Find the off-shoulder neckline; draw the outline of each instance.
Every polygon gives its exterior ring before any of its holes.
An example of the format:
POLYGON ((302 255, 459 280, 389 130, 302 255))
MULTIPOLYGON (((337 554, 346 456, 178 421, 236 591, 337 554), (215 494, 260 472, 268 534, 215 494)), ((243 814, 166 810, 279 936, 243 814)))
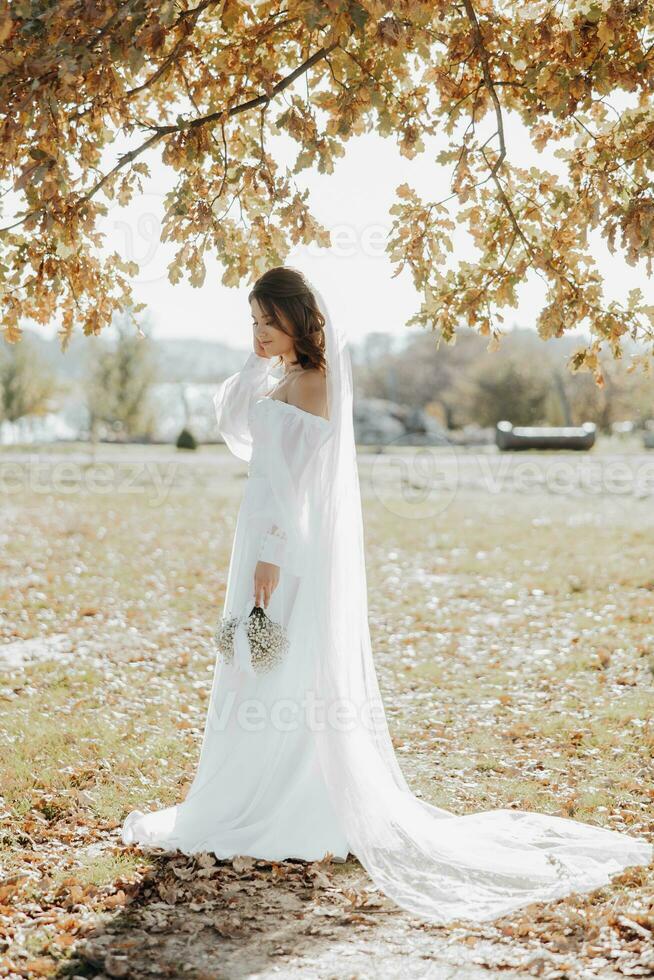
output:
POLYGON ((331 421, 314 413, 309 412, 290 403, 285 402, 280 399, 269 396, 263 396, 256 401, 261 402, 265 401, 273 402, 283 406, 288 410, 299 413, 304 416, 319 423, 329 426, 331 421))

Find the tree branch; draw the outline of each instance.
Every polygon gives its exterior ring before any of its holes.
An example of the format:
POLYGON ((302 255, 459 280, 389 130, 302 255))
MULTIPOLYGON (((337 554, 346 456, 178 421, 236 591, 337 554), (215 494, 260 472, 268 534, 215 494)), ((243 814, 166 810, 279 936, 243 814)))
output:
MULTIPOLYGON (((85 194, 78 199, 78 204, 90 200, 117 173, 161 140, 173 133, 197 129, 214 122, 218 122, 255 108, 268 105, 276 96, 317 63, 324 59, 338 46, 338 41, 328 46, 320 48, 287 76, 278 82, 269 92, 227 109, 222 109, 201 117, 182 121, 173 125, 151 127, 154 131, 150 137, 141 144, 120 157, 114 167, 109 171, 85 194)), ((36 214, 41 213, 46 209, 42 208, 30 212, 10 226, 0 229, 0 235, 18 226, 36 214)))
POLYGON ((226 110, 219 110, 204 116, 166 126, 155 126, 153 135, 142 144, 119 159, 117 163, 81 200, 90 200, 110 178, 127 164, 131 162, 161 139, 173 133, 197 129, 205 125, 225 119, 269 103, 277 95, 292 84, 295 80, 328 55, 338 45, 335 43, 326 48, 321 48, 292 72, 274 86, 269 94, 259 96, 226 110))
MULTIPOLYGON (((185 44, 195 28, 200 14, 208 7, 217 3, 222 7, 226 0, 203 0, 195 7, 181 12, 175 26, 180 25, 184 28, 184 33, 176 42, 171 51, 152 75, 139 85, 126 91, 125 96, 131 98, 152 86, 159 80, 178 59, 183 50, 185 44)), ((92 105, 68 117, 69 122, 77 121, 90 113, 96 106, 92 105)))
POLYGON ((500 148, 498 157, 492 168, 491 175, 495 175, 500 168, 506 156, 506 150, 502 109, 492 76, 489 59, 489 55, 483 39, 475 11, 471 0, 463 0, 463 4, 472 28, 474 44, 480 59, 485 86, 493 103, 496 117, 498 138, 500 148))

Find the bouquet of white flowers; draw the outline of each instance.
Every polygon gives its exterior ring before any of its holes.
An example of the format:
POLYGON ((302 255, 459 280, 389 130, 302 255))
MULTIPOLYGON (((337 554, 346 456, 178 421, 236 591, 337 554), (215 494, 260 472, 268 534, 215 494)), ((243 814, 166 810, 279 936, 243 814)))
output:
POLYGON ((254 605, 248 616, 224 616, 219 620, 214 633, 214 640, 219 653, 225 663, 232 665, 245 659, 251 672, 264 673, 278 665, 283 659, 288 647, 288 636, 284 627, 268 617, 262 607, 254 605), (239 643, 248 646, 241 657, 236 656, 239 643))

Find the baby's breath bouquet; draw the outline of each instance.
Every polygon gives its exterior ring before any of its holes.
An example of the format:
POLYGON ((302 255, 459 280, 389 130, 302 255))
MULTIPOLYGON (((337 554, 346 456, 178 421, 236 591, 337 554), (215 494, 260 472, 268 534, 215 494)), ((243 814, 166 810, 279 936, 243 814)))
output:
POLYGON ((225 663, 233 665, 235 658, 235 639, 237 629, 242 628, 249 648, 252 670, 256 673, 265 673, 279 664, 283 659, 289 644, 287 633, 283 626, 269 618, 262 607, 255 605, 247 617, 231 616, 224 616, 219 620, 214 633, 214 639, 218 652, 225 663))
POLYGON ((220 655, 225 663, 232 664, 234 660, 234 637, 236 629, 240 621, 240 617, 235 616, 227 617, 224 616, 219 619, 214 632, 214 641, 220 655))
POLYGON ((255 605, 247 619, 246 632, 250 647, 252 664, 255 672, 260 673, 266 672, 279 664, 282 660, 288 648, 288 638, 284 627, 270 619, 261 607, 255 605))

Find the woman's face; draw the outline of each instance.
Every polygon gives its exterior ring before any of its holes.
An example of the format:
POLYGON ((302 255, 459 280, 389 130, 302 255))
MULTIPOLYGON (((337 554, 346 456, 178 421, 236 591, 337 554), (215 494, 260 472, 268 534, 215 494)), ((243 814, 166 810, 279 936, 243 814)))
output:
MULTIPOLYGON (((290 356, 294 353, 294 345, 291 337, 275 325, 273 319, 263 309, 255 297, 250 302, 255 336, 264 349, 266 357, 272 357, 281 355, 290 356)), ((288 324, 289 330, 293 328, 288 324)))

